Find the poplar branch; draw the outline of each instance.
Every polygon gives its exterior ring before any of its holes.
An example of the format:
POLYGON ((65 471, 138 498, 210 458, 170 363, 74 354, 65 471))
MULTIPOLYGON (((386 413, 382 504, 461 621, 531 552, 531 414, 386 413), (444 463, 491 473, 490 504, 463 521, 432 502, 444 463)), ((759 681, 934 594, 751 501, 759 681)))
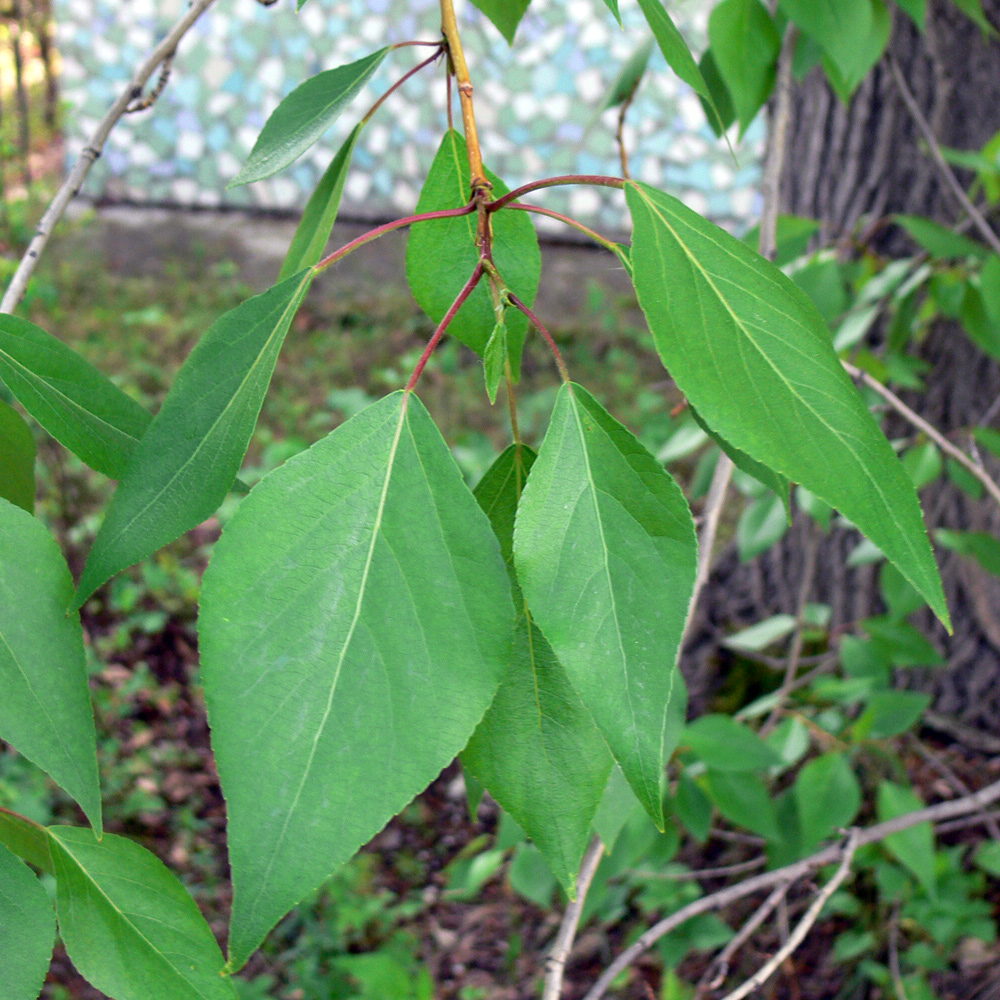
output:
MULTIPOLYGON (((840 845, 831 845, 798 862, 750 878, 701 898, 674 912, 650 928, 612 962, 585 996, 583 1000, 600 1000, 616 977, 659 939, 695 916, 720 909, 748 896, 803 877, 820 868, 843 860, 844 848, 840 845)), ((1000 780, 969 795, 921 809, 859 830, 855 847, 859 848, 880 842, 892 834, 926 822, 934 823, 971 814, 986 814, 986 807, 1000 799, 1000 780)))
POLYGON ((471 178, 472 191, 491 186, 484 172, 475 118, 473 98, 474 89, 467 65, 455 14, 453 0, 440 0, 442 20, 442 31, 447 43, 449 58, 456 78, 462 112, 471 178))
POLYGON ((99 124, 43 215, 10 283, 0 303, 0 313, 12 313, 22 299, 30 279, 55 227, 69 203, 78 192, 91 167, 101 154, 110 132, 144 89, 145 85, 158 67, 172 59, 181 39, 215 0, 196 0, 187 11, 175 24, 135 73, 99 124))

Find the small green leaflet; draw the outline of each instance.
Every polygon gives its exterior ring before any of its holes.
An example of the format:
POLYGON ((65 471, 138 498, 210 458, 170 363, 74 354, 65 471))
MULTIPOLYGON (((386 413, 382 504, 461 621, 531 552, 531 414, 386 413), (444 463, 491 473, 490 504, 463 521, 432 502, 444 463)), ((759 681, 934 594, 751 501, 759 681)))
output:
POLYGON ((618 0, 604 0, 605 4, 612 13, 621 25, 621 19, 619 11, 619 5, 618 0))
MULTIPOLYGON (((514 598, 520 613, 510 665, 494 700, 463 753, 462 766, 482 782, 497 801, 529 835, 568 894, 573 897, 578 868, 589 839, 589 831, 613 763, 604 740, 538 627, 532 622, 516 583, 514 598)), ((496 460, 475 491, 477 499, 489 517, 511 571, 515 511, 524 481, 535 457, 525 446, 512 445, 496 460)))
POLYGON ((865 44, 872 30, 874 14, 872 0, 780 0, 780 9, 807 35, 820 45, 844 79, 852 79, 864 61, 865 44))
POLYGON ((53 437, 94 469, 113 479, 122 478, 130 455, 150 423, 150 414, 137 402, 120 390, 87 361, 59 340, 33 324, 10 315, 0 315, 0 376, 26 410, 53 437))
POLYGON ((910 16, 922 33, 924 30, 926 21, 927 5, 927 0, 896 0, 897 4, 904 12, 910 16))
POLYGON ((491 701, 510 658, 515 613, 499 544, 433 422, 417 397, 398 392, 374 404, 264 478, 241 505, 221 537, 204 578, 199 626, 203 675, 215 754, 228 807, 230 856, 234 885, 229 967, 240 968, 277 920, 376 833, 463 748, 491 701))
POLYGON ((51 958, 55 935, 55 915, 47 894, 36 876, 0 843, 0 996, 5 1000, 36 1000, 42 988, 51 958))
POLYGON ((714 66, 724 82, 743 133, 767 100, 773 88, 777 61, 781 46, 781 39, 771 17, 759 0, 724 0, 713 8, 709 20, 709 34, 714 66))
POLYGON ((694 582, 697 554, 693 522, 682 492, 654 458, 582 388, 572 384, 561 387, 548 431, 522 497, 517 516, 514 545, 515 565, 529 608, 644 807, 662 829, 662 785, 666 758, 676 745, 684 718, 686 691, 675 662, 694 582))
POLYGON ((281 346, 313 275, 307 270, 250 299, 216 321, 184 362, 160 409, 135 452, 112 499, 85 566, 75 600, 78 607, 111 576, 146 557, 212 515, 232 487, 258 417, 281 346))
POLYGON ((892 220, 903 227, 915 241, 933 257, 952 260, 970 257, 984 259, 990 256, 990 251, 984 244, 923 217, 907 215, 895 215, 892 220))
MULTIPOLYGON (((406 254, 407 279, 417 302, 435 323, 440 322, 469 278, 480 259, 476 244, 477 218, 474 213, 463 217, 420 223, 411 227, 406 254)), ((526 212, 501 210, 493 215, 493 260, 507 287, 529 306, 534 302, 541 275, 541 258, 536 231, 526 212)), ((420 213, 458 208, 468 204, 471 194, 466 142, 455 130, 445 136, 424 185, 415 212, 420 213)), ((482 355, 495 323, 495 314, 487 283, 483 280, 458 312, 447 332, 482 355)), ((528 322, 523 315, 510 310, 507 319, 507 336, 513 374, 519 374, 521 353, 528 322)), ((486 170, 496 198, 509 190, 498 177, 486 170)))
POLYGON ((722 815, 735 824, 758 834, 768 840, 779 841, 782 836, 774 803, 768 790, 761 779, 753 774, 724 772, 709 770, 706 776, 707 793, 722 815))
POLYGON ((712 96, 711 101, 698 95, 702 107, 710 126, 717 137, 721 138, 736 120, 736 114, 731 97, 716 64, 711 48, 705 50, 699 63, 699 68, 712 96))
POLYGON ((898 566, 947 627, 950 619, 913 485, 835 355, 825 323, 810 299, 773 265, 675 199, 648 186, 629 182, 625 190, 634 225, 632 256, 636 291, 663 362, 702 418, 735 447, 806 488, 847 517, 898 566))
POLYGON ((839 829, 848 827, 856 816, 862 801, 861 788, 847 757, 841 753, 827 753, 807 763, 796 776, 793 794, 796 802, 803 853, 811 851, 824 839, 839 829))
POLYGON ((509 43, 513 44, 516 29, 528 8, 530 0, 472 0, 473 4, 487 16, 509 43))
POLYGON ((484 375, 488 397, 491 404, 495 403, 499 384, 503 377, 508 348, 507 343, 507 329, 504 321, 500 320, 496 324, 483 352, 484 375))
POLYGON ((994 536, 984 532, 938 529, 933 537, 939 545, 974 559, 984 570, 994 575, 1000 576, 1000 541, 994 536))
POLYGON ((243 185, 269 177, 292 163, 318 140, 376 71, 388 53, 390 48, 383 48, 351 64, 323 72, 307 80, 292 91, 278 106, 267 121, 245 164, 227 187, 243 185))
POLYGON ((667 12, 661 0, 639 0, 639 5, 666 61, 680 79, 686 83, 698 94, 707 100, 711 100, 711 93, 686 42, 667 12))
POLYGON ((707 714, 700 717, 685 727, 680 739, 707 767, 720 771, 731 772, 764 771, 781 764, 780 757, 754 731, 728 716, 720 714, 707 714))
POLYGON ((87 678, 83 635, 78 614, 66 610, 74 593, 71 576, 56 542, 42 524, 25 511, 0 498, 0 691, 0 737, 45 771, 79 803, 99 836, 101 829, 101 807, 97 768, 95 726, 87 678))
POLYGON ((119 1000, 195 1000, 235 1000, 236 993, 231 980, 223 973, 224 959, 211 930, 186 889, 154 854, 129 840, 107 833, 99 843, 90 831, 64 826, 48 827, 57 885, 57 909, 61 938, 74 965, 93 986, 119 1000))
POLYGON ((600 110, 604 111, 619 106, 631 98, 637 89, 647 69, 648 63, 653 50, 654 40, 648 39, 638 47, 625 63, 614 82, 608 96, 602 104, 600 110))
POLYGON ((302 270, 318 263, 329 240, 338 212, 353 153, 363 126, 359 123, 352 131, 334 157, 307 203, 279 275, 279 281, 287 279, 302 270))
MULTIPOLYGON (((937 896, 937 880, 934 845, 934 831, 930 822, 924 822, 886 836, 883 843, 888 852, 913 873, 932 899, 937 896)), ((878 787, 877 813, 879 821, 883 822, 924 808, 925 804, 911 788, 883 780, 878 787)))
POLYGON ((5 499, 30 513, 34 511, 35 491, 35 471, 36 448, 32 432, 20 414, 6 403, 0 401, 0 499, 5 499))

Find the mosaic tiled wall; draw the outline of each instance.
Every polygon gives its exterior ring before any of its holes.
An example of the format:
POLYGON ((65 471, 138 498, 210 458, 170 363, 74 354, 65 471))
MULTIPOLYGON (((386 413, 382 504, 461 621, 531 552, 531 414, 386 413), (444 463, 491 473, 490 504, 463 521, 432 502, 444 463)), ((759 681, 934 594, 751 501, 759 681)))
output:
MULTIPOLYGON (((312 0, 297 14, 294 0, 265 7, 253 0, 219 0, 182 42, 169 85, 153 109, 126 117, 113 133, 83 192, 92 196, 205 206, 252 205, 264 208, 299 208, 354 121, 398 75, 420 59, 418 48, 394 52, 330 133, 295 165, 270 180, 227 191, 224 185, 237 171, 269 113, 286 94, 309 75, 351 61, 389 41, 436 37, 439 32, 438 0, 312 0)), ((625 31, 612 20, 602 0, 534 0, 512 50, 467 0, 459 8, 469 60, 477 85, 477 113, 487 163, 512 186, 544 174, 620 172, 613 134, 615 113, 593 114, 622 65, 648 33, 634 4, 622 4, 625 31)), ((682 196, 691 206, 737 228, 756 216, 760 128, 754 129, 738 150, 739 164, 709 130, 696 96, 670 73, 657 52, 630 117, 628 136, 634 175, 682 196)), ((70 104, 69 155, 76 155, 137 64, 185 8, 185 0, 56 0, 64 95, 70 104)), ((390 99, 366 129, 345 191, 344 212, 369 218, 411 209, 445 124, 444 74, 436 68, 424 71, 390 99)), ((624 225, 620 195, 588 189, 561 189, 547 194, 545 204, 618 229, 624 225)), ((673 11, 696 46, 704 36, 705 7, 696 0, 686 0, 673 11)))

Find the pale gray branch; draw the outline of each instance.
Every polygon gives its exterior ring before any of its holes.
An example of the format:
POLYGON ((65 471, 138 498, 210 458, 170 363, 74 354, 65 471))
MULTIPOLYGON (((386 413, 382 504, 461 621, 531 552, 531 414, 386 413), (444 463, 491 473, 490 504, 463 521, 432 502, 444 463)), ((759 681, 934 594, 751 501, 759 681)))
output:
MULTIPOLYGON (((694 916, 720 909, 747 896, 803 877, 818 868, 842 860, 843 848, 838 845, 831 845, 800 861, 750 878, 699 899, 664 918, 645 932, 610 964, 583 1000, 600 1000, 616 977, 659 939, 694 916)), ((875 825, 859 832, 856 844, 858 848, 881 841, 893 833, 910 828, 923 822, 935 822, 982 812, 990 805, 1000 799, 1000 780, 972 794, 909 813, 875 825)))
POLYGON ((164 38, 139 68, 101 121, 44 214, 0 303, 0 313, 12 313, 23 296, 31 276, 48 242, 51 233, 71 200, 77 193, 92 165, 100 155, 110 132, 132 103, 142 94, 145 84, 160 65, 172 57, 180 40, 215 0, 195 0, 185 14, 177 21, 164 38))

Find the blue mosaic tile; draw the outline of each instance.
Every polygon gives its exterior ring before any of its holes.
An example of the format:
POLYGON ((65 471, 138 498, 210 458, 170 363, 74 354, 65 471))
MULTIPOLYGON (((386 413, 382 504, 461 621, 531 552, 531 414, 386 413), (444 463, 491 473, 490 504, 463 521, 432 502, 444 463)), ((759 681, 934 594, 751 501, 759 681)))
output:
MULTIPOLYGON (((268 8, 249 0, 210 9, 182 43, 167 90, 154 109, 126 117, 88 179, 85 194, 187 204, 301 208, 330 159, 361 113, 421 56, 419 49, 393 52, 339 123, 292 168, 266 181, 229 191, 225 187, 248 153, 268 113, 305 77, 356 59, 388 41, 437 37, 439 20, 438 0, 314 0, 297 13, 294 0, 282 0, 268 8)), ((533 0, 512 49, 468 1, 459 8, 469 63, 475 79, 484 159, 512 187, 546 173, 621 173, 614 135, 616 112, 594 115, 621 66, 649 34, 636 5, 623 6, 624 30, 618 28, 602 0, 533 0)), ((656 52, 628 120, 633 175, 663 187, 730 227, 744 228, 756 215, 763 129, 755 123, 738 149, 739 164, 706 125, 696 95, 670 72, 656 52)), ((186 0, 55 0, 64 96, 69 103, 67 154, 76 157, 135 66, 185 9, 186 0)), ((344 213, 385 216, 410 211, 446 122, 443 72, 437 66, 407 83, 404 93, 389 100, 363 134, 345 192, 344 213)), ((580 192, 566 187, 539 195, 537 201, 557 210, 584 212, 587 222, 619 231, 627 226, 621 195, 607 190, 580 192)), ((697 52, 704 45, 708 8, 706 0, 686 0, 670 10, 697 52)))

